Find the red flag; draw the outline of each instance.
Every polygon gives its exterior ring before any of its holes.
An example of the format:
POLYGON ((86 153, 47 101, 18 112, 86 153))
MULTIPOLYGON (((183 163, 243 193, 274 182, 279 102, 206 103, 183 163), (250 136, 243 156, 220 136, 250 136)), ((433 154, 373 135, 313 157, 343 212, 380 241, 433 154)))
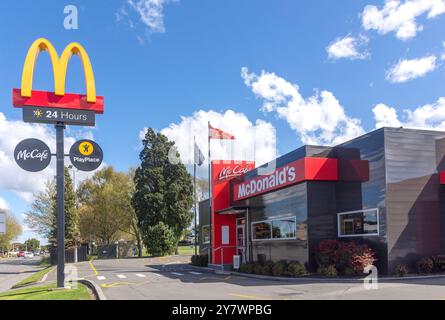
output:
POLYGON ((234 140, 235 138, 236 137, 220 129, 212 127, 209 123, 209 138, 212 139, 217 139, 234 140))

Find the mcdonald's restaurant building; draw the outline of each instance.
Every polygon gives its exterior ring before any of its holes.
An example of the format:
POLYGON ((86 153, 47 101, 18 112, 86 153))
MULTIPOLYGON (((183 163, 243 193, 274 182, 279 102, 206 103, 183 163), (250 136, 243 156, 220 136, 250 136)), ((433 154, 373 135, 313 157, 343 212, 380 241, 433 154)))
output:
POLYGON ((243 262, 270 260, 296 260, 306 264, 310 271, 315 271, 314 247, 320 240, 329 239, 366 243, 375 250, 378 260, 376 264, 380 273, 392 273, 399 262, 411 265, 421 257, 445 252, 445 132, 395 128, 382 128, 334 147, 316 146, 304 146, 257 168, 253 162, 241 161, 212 161, 212 206, 209 200, 202 201, 199 206, 200 222, 200 246, 202 254, 209 253, 211 264, 232 265, 233 255, 240 255, 243 262))

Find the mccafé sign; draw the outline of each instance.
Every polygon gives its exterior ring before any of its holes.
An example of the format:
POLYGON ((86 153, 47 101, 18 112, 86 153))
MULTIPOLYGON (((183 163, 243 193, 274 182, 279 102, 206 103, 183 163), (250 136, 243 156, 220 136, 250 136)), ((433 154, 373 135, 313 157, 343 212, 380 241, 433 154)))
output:
POLYGON ((338 166, 337 159, 321 158, 303 158, 278 168, 270 174, 258 176, 249 180, 234 184, 233 189, 233 201, 241 200, 262 194, 291 185, 308 180, 338 181, 338 166))
POLYGON ((231 166, 223 167, 219 173, 217 179, 219 181, 226 179, 235 177, 244 174, 249 171, 253 169, 254 169, 254 165, 250 164, 246 164, 248 165, 237 165, 234 167, 231 166))

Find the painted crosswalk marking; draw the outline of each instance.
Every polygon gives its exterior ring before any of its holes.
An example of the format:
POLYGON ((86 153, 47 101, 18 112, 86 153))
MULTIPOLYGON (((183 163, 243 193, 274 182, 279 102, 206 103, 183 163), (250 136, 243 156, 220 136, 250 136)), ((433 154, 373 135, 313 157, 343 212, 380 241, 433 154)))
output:
POLYGON ((143 278, 147 277, 143 274, 136 274, 136 276, 143 278))
POLYGON ((172 274, 179 276, 183 276, 184 274, 176 272, 172 272, 172 274))
POLYGON ((203 273, 191 271, 188 273, 195 275, 200 275, 203 273))
POLYGON ((126 276, 121 274, 118 274, 117 277, 121 279, 127 278, 126 277, 126 276))
POLYGON ((101 280, 106 280, 106 277, 102 276, 97 276, 97 279, 103 281, 101 280))

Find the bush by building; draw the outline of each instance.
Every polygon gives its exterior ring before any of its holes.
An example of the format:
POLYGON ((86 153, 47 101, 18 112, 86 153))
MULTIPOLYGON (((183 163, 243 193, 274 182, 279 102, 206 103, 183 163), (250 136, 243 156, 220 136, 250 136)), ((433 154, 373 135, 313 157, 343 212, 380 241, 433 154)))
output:
POLYGON ((353 241, 346 242, 342 242, 338 240, 324 240, 319 242, 315 248, 315 257, 318 267, 318 271, 323 273, 332 275, 334 272, 340 275, 356 275, 361 274, 366 267, 370 265, 373 265, 376 260, 374 251, 365 244, 360 244, 353 241))
POLYGON ((195 266, 203 267, 207 267, 208 265, 208 255, 193 255, 191 258, 191 264, 195 266))
POLYGON ((395 274, 401 277, 405 276, 409 271, 408 267, 404 264, 398 264, 395 269, 395 274))
POLYGON ((297 261, 289 261, 281 260, 276 262, 270 261, 260 262, 246 263, 241 265, 239 271, 244 273, 253 274, 264 275, 283 276, 298 277, 306 275, 307 273, 306 267, 297 261))

